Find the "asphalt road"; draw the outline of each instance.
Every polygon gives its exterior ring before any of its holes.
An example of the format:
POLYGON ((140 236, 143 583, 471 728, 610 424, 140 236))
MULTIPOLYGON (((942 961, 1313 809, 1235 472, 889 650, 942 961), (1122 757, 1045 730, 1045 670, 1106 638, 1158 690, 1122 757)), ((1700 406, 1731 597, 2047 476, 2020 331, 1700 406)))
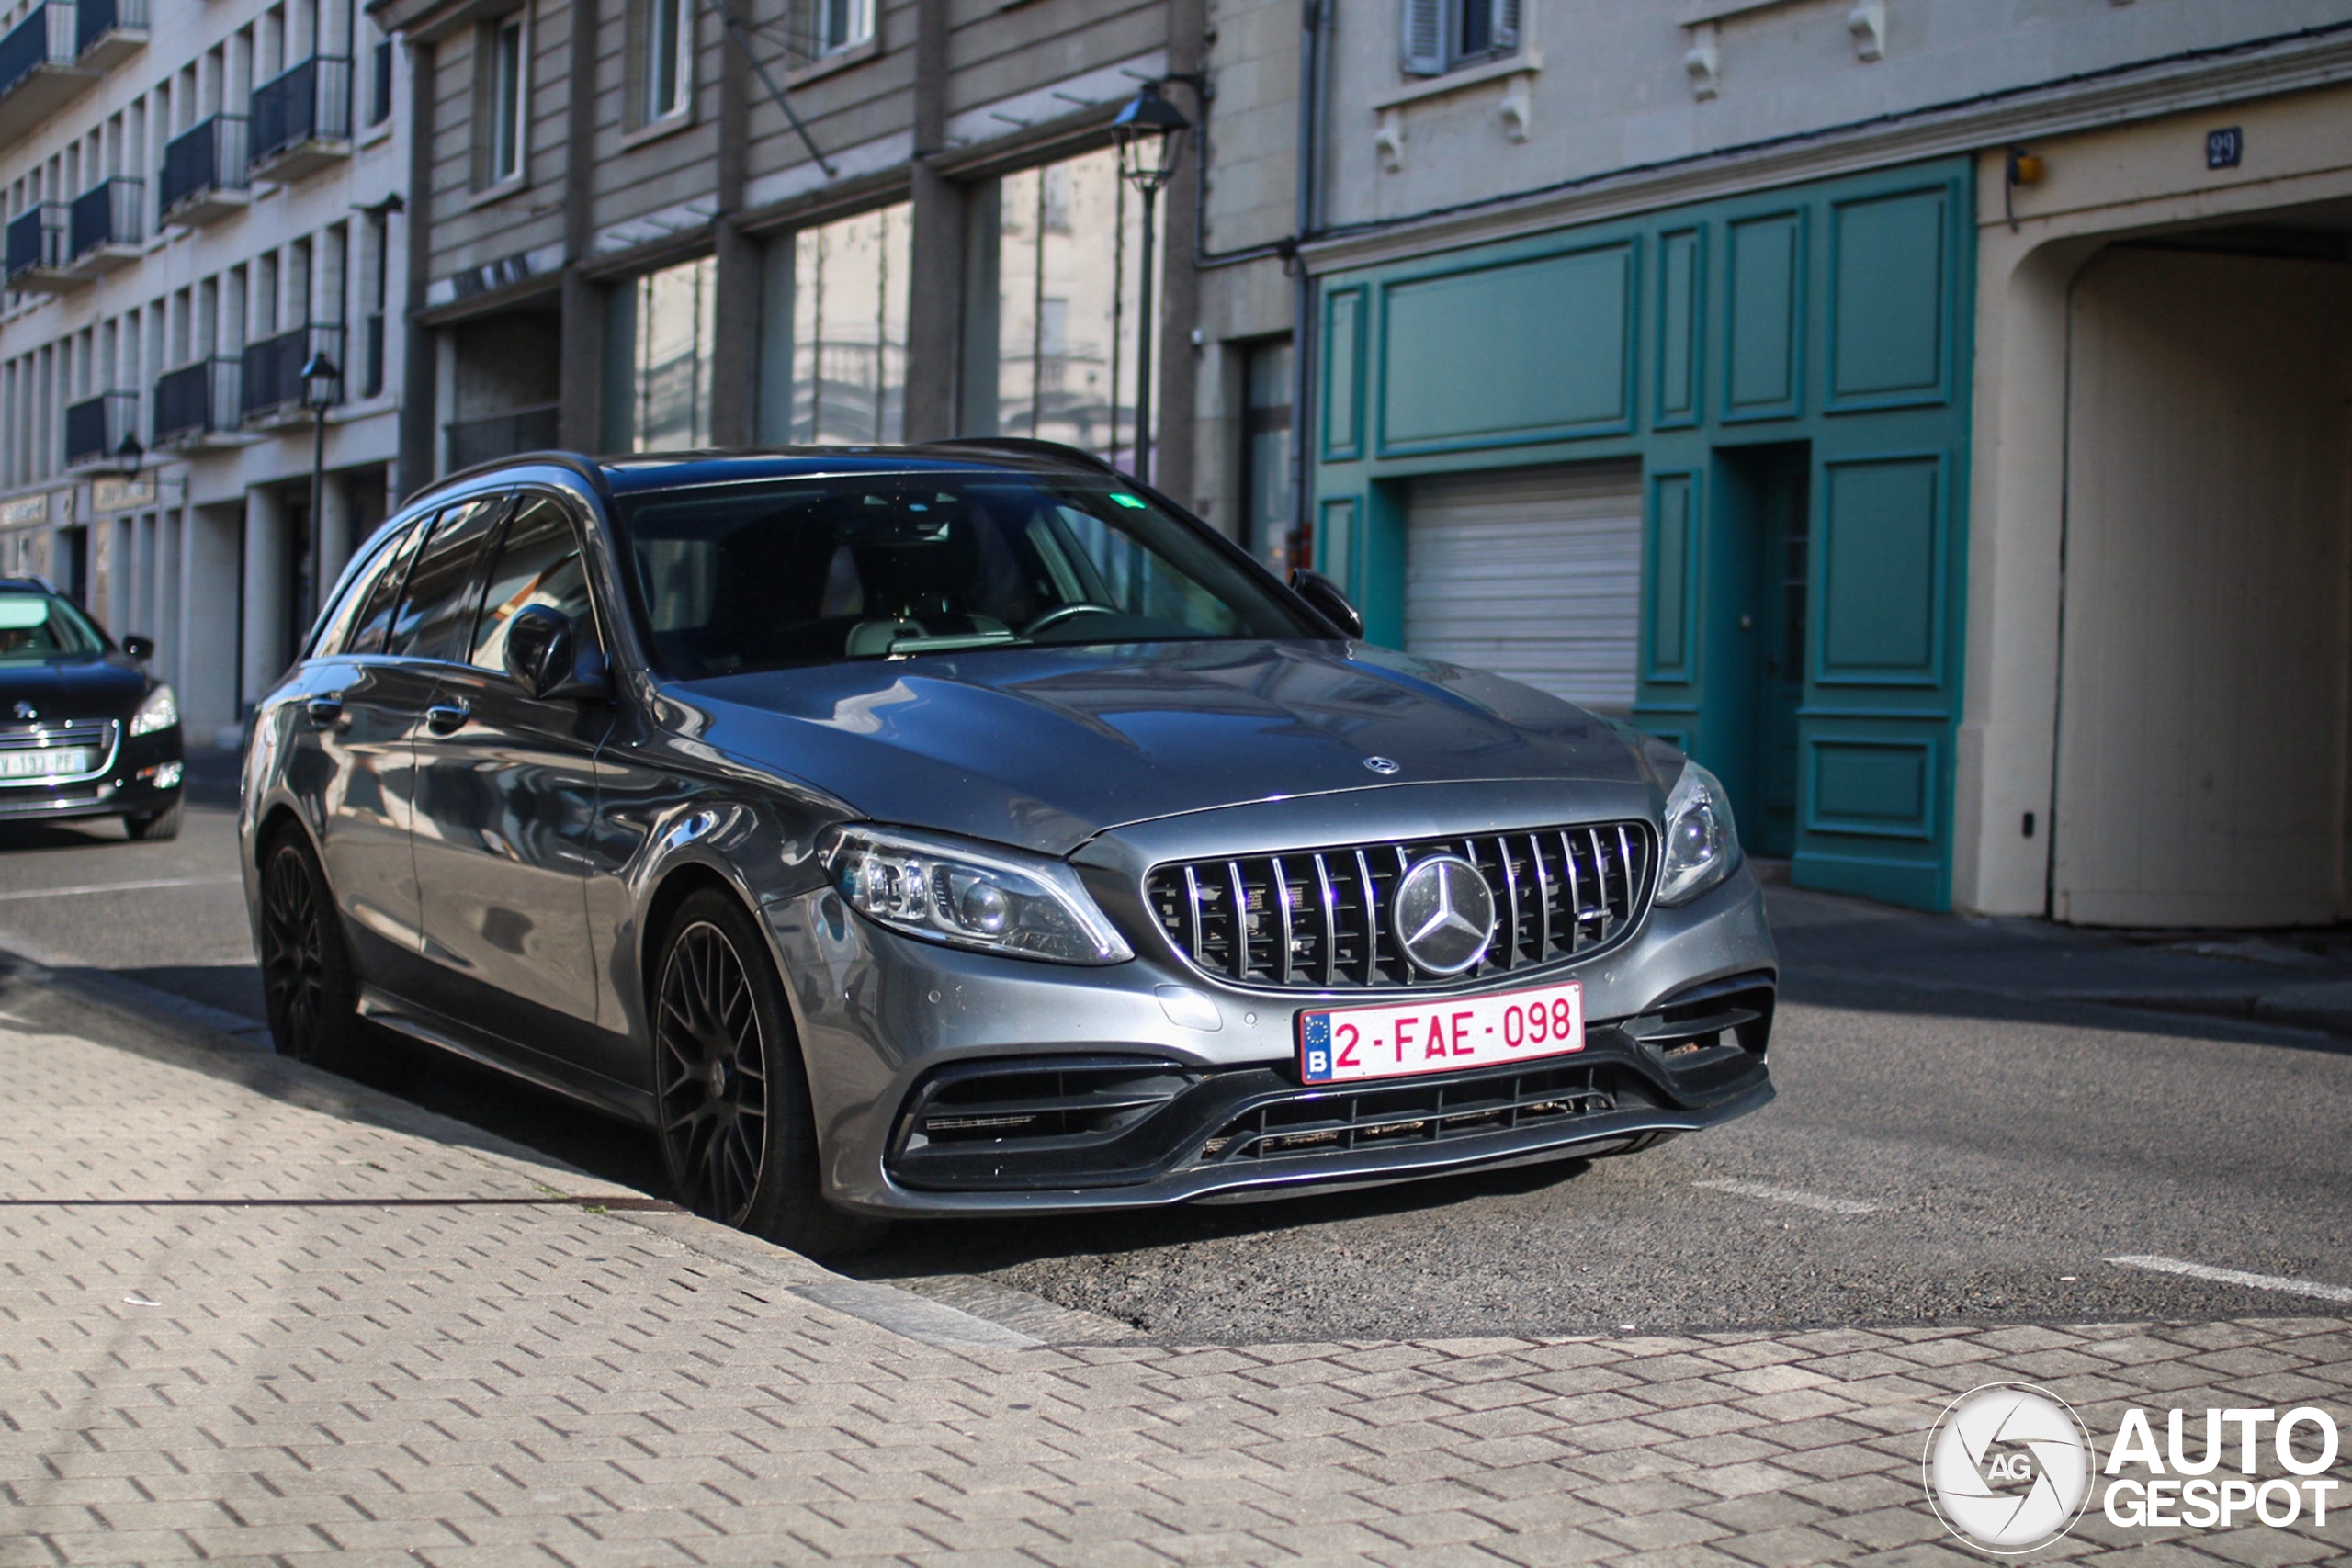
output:
MULTIPOLYGON (((1993 943, 1966 923, 1891 917, 1864 905, 1775 890, 1791 972, 1772 1048, 1779 1101, 1744 1122, 1636 1155, 1312 1199, 1091 1218, 903 1225, 848 1270, 967 1302, 973 1277, 1131 1325, 1151 1337, 1196 1341, 1671 1330, 1837 1323, 2074 1321, 2299 1313, 2352 1301, 2343 1217, 2352 1200, 2352 1048, 2317 1033, 2062 1001, 2016 976, 2109 960, 2089 939, 2025 927, 1993 943), (2335 1287, 2335 1300, 2117 1263, 2129 1256, 2335 1287)), ((132 845, 113 826, 0 829, 0 945, 45 962, 85 964, 249 1017, 261 1010, 235 866, 226 767, 209 760, 181 840, 132 845)), ((435 1063, 409 1092, 416 1100, 597 1172, 660 1190, 650 1139, 456 1063, 435 1063)), ((2146 960, 2167 975, 2194 964, 2156 953, 2146 960)))

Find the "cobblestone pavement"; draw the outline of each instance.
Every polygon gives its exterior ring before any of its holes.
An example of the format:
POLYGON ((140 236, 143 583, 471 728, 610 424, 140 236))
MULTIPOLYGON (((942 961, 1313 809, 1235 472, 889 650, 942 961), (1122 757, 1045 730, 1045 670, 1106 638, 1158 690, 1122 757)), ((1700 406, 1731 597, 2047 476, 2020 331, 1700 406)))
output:
MULTIPOLYGON (((2312 1318, 2116 1325, 1770 1329, 1691 1336, 1190 1345, 1104 1342, 1103 1324, 1037 1304, 1030 1332, 824 1270, 333 1078, 262 1055, 187 1042, 17 986, 0 1004, 0 1565, 223 1560, 614 1564, 821 1561, 1098 1565, 1227 1562, 1749 1564, 1987 1562, 1946 1537, 1920 1490, 1922 1435, 1951 1395, 1991 1380, 2033 1381, 2071 1401, 2103 1441, 2126 1406, 2324 1406, 2341 1419, 2352 1396, 2352 1321, 2312 1318)), ((2080 1562, 2287 1563, 2352 1560, 2352 1528, 2123 1530, 2094 1506, 2073 1537, 2041 1555, 2080 1562)))

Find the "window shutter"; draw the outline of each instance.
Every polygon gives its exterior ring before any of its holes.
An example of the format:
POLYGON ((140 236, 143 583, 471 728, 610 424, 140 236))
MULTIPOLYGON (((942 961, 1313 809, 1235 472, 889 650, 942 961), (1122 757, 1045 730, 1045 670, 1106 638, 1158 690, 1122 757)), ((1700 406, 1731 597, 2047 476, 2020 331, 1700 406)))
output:
POLYGON ((1445 0, 1403 0, 1400 44, 1401 68, 1407 75, 1428 76, 1442 74, 1445 69, 1444 26, 1445 0))
POLYGON ((1488 0, 1490 6, 1490 44, 1494 52, 1499 54, 1514 52, 1520 46, 1522 0, 1488 0))

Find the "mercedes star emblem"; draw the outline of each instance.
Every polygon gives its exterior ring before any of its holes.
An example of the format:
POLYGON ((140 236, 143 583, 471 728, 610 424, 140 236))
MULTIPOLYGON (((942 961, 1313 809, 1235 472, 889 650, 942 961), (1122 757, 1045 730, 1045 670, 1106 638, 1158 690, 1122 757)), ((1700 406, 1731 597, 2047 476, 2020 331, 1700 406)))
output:
POLYGON ((1394 760, 1382 756, 1370 756, 1363 759, 1363 765, 1371 771, 1383 775, 1393 775, 1400 771, 1401 764, 1394 760))
POLYGON ((1441 852, 1413 864, 1397 886, 1393 902, 1394 931, 1408 957, 1422 972, 1438 976, 1458 976, 1476 965, 1488 951, 1496 921, 1496 908, 1491 891, 1476 865, 1458 855, 1441 852))
POLYGON ((38 708, 31 702, 25 700, 17 700, 14 705, 14 713, 16 717, 22 720, 32 720, 39 717, 38 708))

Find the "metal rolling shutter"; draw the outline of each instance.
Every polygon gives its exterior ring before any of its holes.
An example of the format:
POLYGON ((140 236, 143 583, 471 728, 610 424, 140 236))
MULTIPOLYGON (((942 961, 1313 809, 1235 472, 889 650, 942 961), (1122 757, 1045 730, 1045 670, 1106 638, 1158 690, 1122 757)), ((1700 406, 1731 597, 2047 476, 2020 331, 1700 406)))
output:
POLYGON ((1638 462, 1555 467, 1430 478, 1414 481, 1409 496, 1405 646, 1413 653, 1502 674, 1600 712, 1623 716, 1635 700, 1641 566, 1641 470, 1638 462))

